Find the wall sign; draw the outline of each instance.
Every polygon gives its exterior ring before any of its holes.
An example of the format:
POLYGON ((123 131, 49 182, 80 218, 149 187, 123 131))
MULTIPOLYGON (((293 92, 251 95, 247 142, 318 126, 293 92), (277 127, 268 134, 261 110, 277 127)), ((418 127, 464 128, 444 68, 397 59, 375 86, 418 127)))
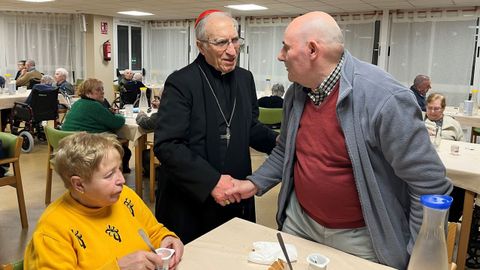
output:
POLYGON ((108 23, 106 22, 101 22, 101 28, 100 26, 101 34, 107 35, 108 33, 108 23))

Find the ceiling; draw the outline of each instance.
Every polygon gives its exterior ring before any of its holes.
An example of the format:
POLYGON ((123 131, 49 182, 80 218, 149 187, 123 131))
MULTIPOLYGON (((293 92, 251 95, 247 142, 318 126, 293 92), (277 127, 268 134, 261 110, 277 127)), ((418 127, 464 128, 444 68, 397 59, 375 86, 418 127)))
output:
POLYGON ((134 18, 144 20, 160 20, 189 19, 196 18, 198 14, 207 9, 218 9, 228 11, 237 16, 269 16, 278 15, 282 16, 303 14, 310 11, 319 10, 332 13, 364 12, 387 9, 401 9, 405 10, 418 9, 447 8, 458 8, 480 6, 480 0, 237 0, 233 1, 191 0, 59 0, 47 3, 29 3, 16 0, 0 0, 0 10, 69 13, 75 13, 103 15, 121 18, 132 18, 134 17, 117 14, 118 11, 136 10, 149 12, 156 15, 134 18), (249 4, 254 3, 268 8, 268 10, 243 12, 228 9, 223 6, 234 4, 249 4))

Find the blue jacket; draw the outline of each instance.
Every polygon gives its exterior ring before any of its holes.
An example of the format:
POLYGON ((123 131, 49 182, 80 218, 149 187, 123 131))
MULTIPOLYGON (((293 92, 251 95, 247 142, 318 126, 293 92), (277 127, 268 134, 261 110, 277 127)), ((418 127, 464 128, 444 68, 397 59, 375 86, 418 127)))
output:
MULTIPOLYGON (((358 60, 345 51, 345 61, 341 73, 339 95, 336 107, 337 118, 345 136, 345 141, 352 164, 357 188, 365 222, 371 236, 374 248, 380 263, 399 269, 406 269, 411 251, 422 221, 423 210, 418 198, 424 194, 448 194, 453 187, 446 175, 446 170, 431 143, 425 125, 421 119, 422 115, 411 91, 397 82, 392 76, 375 66, 358 60)), ((279 195, 277 219, 280 229, 286 217, 285 210, 294 187, 293 168, 295 161, 295 146, 297 131, 307 96, 301 85, 294 83, 287 92, 284 103, 284 115, 278 144, 264 164, 249 178, 259 188, 257 195, 261 195, 283 180, 279 195)))

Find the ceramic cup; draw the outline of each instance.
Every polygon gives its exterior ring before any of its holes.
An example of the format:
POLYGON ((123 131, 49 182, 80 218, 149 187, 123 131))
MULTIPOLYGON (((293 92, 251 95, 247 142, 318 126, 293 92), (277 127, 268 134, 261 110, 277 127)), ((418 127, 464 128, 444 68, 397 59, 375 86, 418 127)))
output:
POLYGON ((319 253, 313 253, 309 255, 308 255, 307 259, 308 265, 308 270, 326 270, 329 262, 330 261, 329 258, 319 253))
POLYGON ((175 250, 174 249, 164 248, 159 248, 155 250, 157 254, 161 256, 163 261, 163 263, 162 268, 156 268, 158 269, 165 270, 169 270, 169 263, 171 258, 175 252, 175 250))

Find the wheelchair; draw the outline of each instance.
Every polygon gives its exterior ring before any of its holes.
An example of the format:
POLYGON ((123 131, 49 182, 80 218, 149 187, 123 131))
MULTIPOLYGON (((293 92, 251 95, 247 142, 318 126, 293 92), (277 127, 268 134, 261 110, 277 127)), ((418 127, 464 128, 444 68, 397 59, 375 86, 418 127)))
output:
POLYGON ((57 127, 58 122, 58 88, 51 91, 40 91, 36 89, 32 89, 31 105, 21 102, 15 102, 12 110, 10 122, 11 128, 11 133, 23 137, 22 151, 28 153, 34 148, 34 137, 41 141, 46 141, 46 136, 43 130, 42 123, 43 121, 54 120, 57 127), (21 127, 23 122, 24 122, 23 127, 21 127))

